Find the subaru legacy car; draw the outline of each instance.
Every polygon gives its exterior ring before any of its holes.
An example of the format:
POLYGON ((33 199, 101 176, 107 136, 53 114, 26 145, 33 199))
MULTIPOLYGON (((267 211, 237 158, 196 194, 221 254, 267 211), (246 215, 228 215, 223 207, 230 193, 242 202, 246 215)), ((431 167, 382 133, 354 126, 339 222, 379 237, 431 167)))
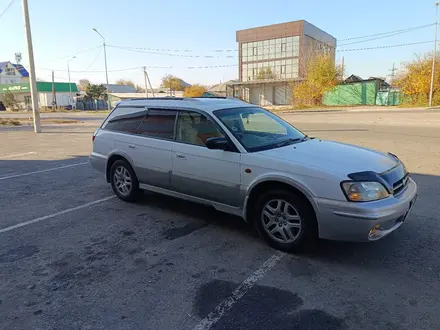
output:
POLYGON ((93 167, 103 173, 117 197, 126 202, 136 201, 143 189, 211 206, 220 211, 236 215, 254 225, 260 236, 277 249, 292 251, 310 246, 318 238, 348 241, 374 241, 382 238, 397 229, 405 222, 417 196, 417 185, 409 175, 405 166, 395 155, 352 145, 309 137, 290 124, 269 111, 236 99, 211 98, 153 99, 124 100, 116 106, 93 136, 93 151, 89 157, 93 167))

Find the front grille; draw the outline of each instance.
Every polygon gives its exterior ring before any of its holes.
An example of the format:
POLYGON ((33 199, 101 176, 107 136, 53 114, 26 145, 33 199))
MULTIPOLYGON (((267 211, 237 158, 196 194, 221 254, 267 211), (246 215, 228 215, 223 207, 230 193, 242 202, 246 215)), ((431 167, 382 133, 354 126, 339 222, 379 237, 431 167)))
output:
POLYGON ((394 195, 398 195, 403 192, 403 191, 406 187, 408 183, 409 177, 407 173, 404 177, 393 184, 393 193, 394 195))

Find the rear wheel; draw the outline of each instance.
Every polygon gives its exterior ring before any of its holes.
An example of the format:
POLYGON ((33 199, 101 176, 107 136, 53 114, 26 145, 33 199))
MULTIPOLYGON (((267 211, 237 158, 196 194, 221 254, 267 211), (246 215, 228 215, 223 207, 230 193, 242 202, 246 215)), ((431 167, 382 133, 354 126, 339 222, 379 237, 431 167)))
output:
POLYGON ((283 190, 271 190, 261 195, 256 204, 254 220, 255 225, 258 232, 271 246, 284 251, 297 251, 312 247, 316 243, 317 235, 317 231, 316 218, 313 210, 304 198, 295 193, 283 190))
POLYGON ((136 175, 128 162, 124 160, 118 160, 113 163, 110 172, 110 179, 112 188, 115 194, 122 200, 128 202, 132 202, 136 200, 139 196, 141 191, 139 188, 139 184, 136 175))

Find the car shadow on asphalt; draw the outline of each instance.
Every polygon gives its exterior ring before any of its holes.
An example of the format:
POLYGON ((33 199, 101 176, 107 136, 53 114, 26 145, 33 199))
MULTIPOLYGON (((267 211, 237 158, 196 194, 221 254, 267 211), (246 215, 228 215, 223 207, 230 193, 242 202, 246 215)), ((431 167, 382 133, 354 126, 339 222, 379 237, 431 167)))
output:
MULTIPOLYGON (((297 256, 327 263, 349 265, 359 267, 394 268, 398 269, 401 265, 408 262, 408 258, 416 258, 426 250, 426 254, 431 254, 428 250, 437 244, 437 238, 440 234, 438 225, 433 214, 427 214, 427 207, 431 206, 432 198, 437 199, 433 202, 440 205, 440 196, 432 193, 440 188, 440 176, 417 174, 410 174, 419 185, 419 198, 405 224, 395 232, 379 241, 362 243, 342 242, 327 240, 319 240, 317 245, 313 250, 294 254, 297 256)), ((140 203, 156 208, 165 209, 200 220, 205 224, 216 226, 236 231, 254 238, 259 239, 252 226, 244 222, 241 218, 220 212, 210 207, 154 193, 146 192, 146 196, 140 203)), ((419 259, 423 267, 429 267, 429 259, 419 259)))
POLYGON ((172 197, 151 192, 144 192, 144 195, 138 203, 151 207, 165 210, 177 213, 185 217, 191 217, 201 221, 205 224, 219 227, 240 232, 246 235, 257 237, 258 236, 251 226, 245 222, 242 218, 229 214, 215 210, 213 207, 203 205, 172 197))

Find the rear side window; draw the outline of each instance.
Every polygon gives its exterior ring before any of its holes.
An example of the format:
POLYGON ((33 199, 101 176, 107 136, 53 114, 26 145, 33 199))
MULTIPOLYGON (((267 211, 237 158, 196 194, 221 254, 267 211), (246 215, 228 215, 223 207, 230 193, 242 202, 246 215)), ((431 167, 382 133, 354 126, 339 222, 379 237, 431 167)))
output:
POLYGON ((147 111, 143 108, 118 107, 111 113, 104 124, 102 128, 109 130, 134 134, 136 133, 141 122, 146 112, 147 111))
POLYGON ((175 122, 177 111, 169 110, 160 110, 150 109, 140 124, 138 130, 138 134, 149 137, 174 140, 174 132, 175 122))

